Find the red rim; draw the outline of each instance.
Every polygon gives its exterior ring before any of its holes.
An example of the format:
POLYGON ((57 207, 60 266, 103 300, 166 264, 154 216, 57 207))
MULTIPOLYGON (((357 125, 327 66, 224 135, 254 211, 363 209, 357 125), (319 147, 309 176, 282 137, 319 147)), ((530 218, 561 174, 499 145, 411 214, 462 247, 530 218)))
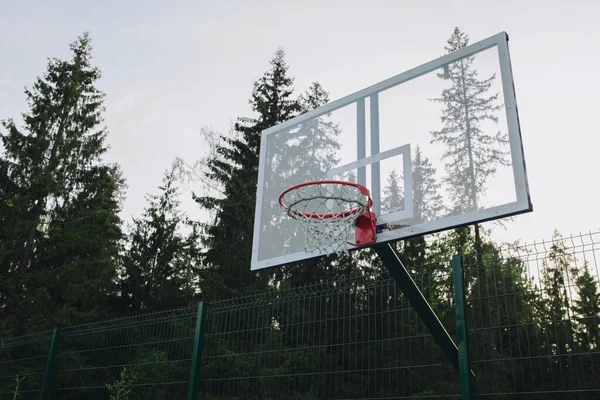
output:
POLYGON ((344 217, 357 213, 360 209, 360 207, 356 207, 339 215, 330 214, 308 213, 302 213, 295 211, 290 211, 287 206, 283 204, 283 199, 286 194, 296 189, 312 185, 329 184, 337 184, 345 186, 351 186, 359 189, 362 194, 366 196, 368 200, 365 212, 370 210, 372 204, 372 200, 370 196, 370 191, 365 187, 359 184, 344 181, 332 180, 323 180, 319 181, 310 181, 295 185, 282 192, 278 200, 281 207, 290 213, 300 216, 302 215, 310 218, 317 219, 337 218, 344 217))

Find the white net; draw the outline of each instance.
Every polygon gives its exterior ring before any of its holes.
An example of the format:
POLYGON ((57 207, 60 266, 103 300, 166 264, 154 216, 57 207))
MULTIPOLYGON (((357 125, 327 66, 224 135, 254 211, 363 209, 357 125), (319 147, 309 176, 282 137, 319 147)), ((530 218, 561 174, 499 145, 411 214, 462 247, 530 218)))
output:
POLYGON ((319 251, 327 254, 344 252, 348 250, 347 243, 353 238, 354 232, 355 220, 367 210, 369 197, 361 192, 360 188, 344 183, 318 182, 292 189, 283 195, 281 202, 288 215, 301 223, 305 234, 305 251, 309 253, 319 251))

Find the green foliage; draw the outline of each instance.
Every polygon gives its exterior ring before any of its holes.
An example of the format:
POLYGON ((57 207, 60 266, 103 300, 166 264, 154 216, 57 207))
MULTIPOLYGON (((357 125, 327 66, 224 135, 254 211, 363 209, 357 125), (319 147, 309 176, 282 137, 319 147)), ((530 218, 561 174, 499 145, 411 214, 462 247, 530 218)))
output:
POLYGON ((573 301, 573 310, 580 321, 577 334, 580 345, 585 349, 590 349, 597 348, 600 340, 599 324, 600 312, 600 292, 597 279, 590 272, 586 261, 582 268, 582 272, 578 275, 575 281, 576 284, 577 296, 573 301))
MULTIPOLYGON (((491 134, 485 126, 486 120, 496 124, 499 118, 494 114, 502 108, 498 101, 499 93, 488 95, 496 76, 480 80, 477 70, 472 67, 474 57, 468 57, 448 65, 447 72, 439 77, 446 80, 452 85, 443 90, 441 96, 433 101, 444 105, 440 119, 443 124, 442 130, 432 132, 432 143, 445 146, 443 156, 446 168, 445 182, 451 191, 455 210, 462 212, 478 209, 479 198, 485 191, 485 182, 494 175, 499 165, 510 165, 505 147, 508 143, 507 133, 495 132, 491 134)), ((470 38, 456 27, 445 48, 449 54, 468 45, 470 38)))
POLYGON ((113 167, 99 166, 90 168, 83 175, 85 184, 69 204, 54 210, 53 215, 48 224, 47 237, 39 246, 38 261, 47 268, 41 269, 32 281, 32 285, 39 300, 39 304, 52 319, 53 324, 70 324, 106 318, 115 308, 117 293, 114 283, 116 276, 115 272, 121 237, 121 221, 118 215, 120 209, 117 198, 122 182, 119 171, 113 167), (49 300, 53 307, 43 304, 49 300), (68 283, 69 290, 64 289, 68 283))
MULTIPOLYGON (((59 325, 73 325, 114 315, 183 306, 193 301, 199 288, 204 298, 237 297, 230 301, 210 303, 205 348, 201 364, 201 398, 274 399, 456 397, 458 378, 372 252, 367 250, 309 261, 268 274, 253 274, 249 268, 260 131, 328 102, 328 94, 317 82, 296 99, 282 49, 271 59, 271 68, 255 83, 250 102, 254 118, 238 118, 233 135, 220 135, 201 175, 215 191, 195 199, 214 218, 200 231, 179 210, 174 172, 168 171, 157 195, 150 196, 142 217, 136 218, 124 242, 118 215, 125 183, 118 166, 102 162, 106 129, 102 126, 103 96, 94 86, 101 73, 91 63, 90 39, 86 34, 71 45, 71 60, 49 60, 47 71, 26 93, 30 107, 20 128, 12 120, 2 121, 0 163, 0 333, 5 337, 59 325)), ((578 258, 558 233, 534 277, 526 259, 508 255, 477 226, 405 241, 395 245, 418 285, 452 336, 455 322, 450 257, 458 252, 465 258, 472 359, 481 393, 507 399, 517 392, 547 398, 550 392, 593 398, 598 394, 600 293, 597 276, 586 263, 577 268, 578 258)), ((172 310, 150 316, 68 328, 59 351, 57 395, 66 398, 99 393, 120 400, 180 398, 185 392, 196 311, 172 310), (59 389, 82 387, 67 395, 59 389)), ((444 129, 433 133, 435 142, 448 146, 447 183, 453 188, 455 207, 476 208, 485 182, 504 161, 504 134, 486 136, 478 122, 494 120, 496 96, 487 94, 494 77, 481 80, 468 59, 448 66, 449 87, 442 95, 444 129)), ((274 146, 296 146, 297 157, 277 161, 298 180, 318 175, 337 162, 339 127, 324 116, 290 142, 283 140, 274 146)), ((38 390, 47 352, 47 338, 0 345, 1 392, 0 398, 20 398, 38 390)), ((444 213, 432 164, 417 147, 412 167, 416 218, 423 222, 444 213)), ((401 180, 396 172, 388 178, 383 205, 387 211, 402 206, 401 180)), ((448 43, 448 52, 464 46, 469 39, 457 29, 448 43)), ((272 221, 281 218, 274 207, 272 221)))
POLYGON ((129 400, 129 396, 132 390, 131 385, 135 383, 137 376, 128 372, 125 366, 121 371, 119 378, 114 383, 110 384, 105 384, 108 391, 110 400, 129 400))
POLYGON ((295 116, 300 110, 300 105, 297 100, 292 98, 293 88, 293 79, 288 76, 283 50, 279 49, 271 61, 271 69, 255 82, 250 101, 251 109, 256 114, 256 118, 239 118, 235 125, 235 132, 233 136, 220 136, 220 141, 215 147, 215 153, 207 160, 205 176, 212 186, 220 188, 220 196, 207 195, 195 197, 202 209, 212 212, 214 219, 206 226, 203 243, 206 249, 204 256, 204 266, 200 278, 203 283, 204 298, 211 298, 234 295, 266 289, 268 285, 268 277, 265 273, 255 274, 250 271, 251 251, 260 141, 262 130, 295 116))
POLYGON ((397 170, 392 170, 390 174, 387 179, 387 183, 383 191, 383 196, 381 200, 381 207, 382 213, 390 213, 399 211, 404 209, 404 197, 402 194, 402 188, 400 182, 400 177, 396 171, 397 170))
POLYGON ((148 203, 141 218, 134 218, 133 223, 122 258, 122 276, 121 284, 123 297, 128 303, 127 308, 137 312, 142 311, 152 311, 188 305, 192 301, 195 287, 193 282, 192 269, 198 254, 196 241, 197 233, 193 225, 190 235, 184 235, 181 230, 188 225, 184 215, 180 212, 174 173, 170 171, 165 174, 159 195, 148 196, 148 203))
POLYGON ((426 221, 430 221, 440 217, 445 210, 442 197, 440 193, 441 184, 435 178, 436 171, 429 159, 422 152, 418 145, 415 150, 414 159, 412 163, 413 193, 414 218, 413 223, 417 224, 426 221))
MULTIPOLYGON (((306 122, 299 132, 290 132, 289 136, 282 133, 278 135, 282 145, 287 147, 284 154, 293 155, 293 157, 286 157, 281 166, 282 175, 286 174, 293 178, 293 182, 305 182, 319 177, 326 176, 327 171, 337 165, 340 159, 338 152, 341 147, 338 141, 341 129, 337 124, 328 119, 328 115, 306 122), (293 136, 293 141, 289 139, 293 136)), ((329 93, 318 83, 314 82, 305 93, 301 95, 298 101, 302 114, 329 103, 329 93)))
POLYGON ((19 388, 21 383, 25 380, 25 377, 19 377, 19 375, 17 373, 15 376, 15 388, 13 392, 13 400, 16 400, 21 397, 20 396, 19 388))
MULTIPOLYGON (((439 192, 440 186, 435 177, 436 172, 429 159, 423 155, 421 149, 417 146, 411 168, 413 184, 413 217, 408 223, 412 225, 432 220, 440 216, 444 209, 442 198, 439 192)), ((421 236, 396 243, 396 248, 403 263, 410 269, 414 267, 420 268, 426 265, 428 261, 428 237, 421 236)), ((388 212, 392 210, 404 208, 404 197, 400 195, 401 191, 400 177, 393 171, 388 178, 388 183, 384 189, 384 196, 382 200, 382 212, 388 212)), ((389 225, 390 229, 397 228, 395 223, 389 225)))
MULTIPOLYGON (((339 163, 338 151, 341 147, 338 141, 341 130, 337 124, 328 119, 328 114, 319 118, 306 122, 301 130, 284 133, 280 132, 272 141, 272 145, 276 151, 289 156, 275 162, 270 160, 269 168, 281 171, 281 176, 277 177, 279 185, 273 185, 276 189, 266 193, 268 197, 276 198, 282 182, 289 182, 288 186, 300 182, 305 182, 325 177, 328 170, 339 163)), ((358 273, 357 254, 345 254, 340 257, 328 256, 311 260, 307 260, 288 266, 277 272, 278 278, 284 287, 292 287, 334 279, 339 276, 346 276, 358 273)), ((319 83, 313 83, 305 93, 301 95, 298 101, 303 113, 327 104, 329 100, 329 95, 319 83)), ((278 227, 277 235, 289 237, 300 235, 300 224, 293 224, 288 231, 282 230, 279 221, 287 216, 283 215, 277 203, 273 201, 273 206, 269 214, 273 224, 278 227)))
MULTIPOLYGON (((440 183, 436 181, 435 175, 436 171, 428 158, 424 156, 419 146, 416 146, 414 157, 412 161, 411 169, 413 184, 413 212, 414 216, 409 223, 416 224, 432 220, 442 215, 444 208, 442 197, 439 192, 441 187, 440 183)), ((403 176, 399 176, 394 169, 388 177, 387 184, 384 188, 382 200, 382 212, 387 213, 404 208, 404 202, 403 189, 400 181, 403 176)))
MULTIPOLYGON (((497 112, 503 107, 498 103, 499 93, 490 94, 496 75, 482 79, 473 64, 475 57, 466 57, 446 66, 443 73, 438 76, 448 82, 450 86, 442 91, 441 96, 431 100, 443 106, 440 118, 443 128, 432 132, 431 143, 443 146, 443 157, 446 172, 443 181, 449 191, 452 202, 450 209, 451 213, 459 215, 471 211, 478 211, 481 205, 481 197, 486 193, 486 183, 496 174, 498 167, 510 165, 507 134, 494 128, 498 121, 497 112)), ((486 272, 489 266, 481 256, 487 249, 481 234, 481 228, 477 223, 474 227, 474 239, 471 252, 462 248, 469 241, 461 241, 454 250, 462 254, 475 257, 472 268, 477 272, 478 285, 482 286, 487 283, 486 272)), ((469 42, 468 35, 456 27, 444 48, 448 54, 467 46, 469 42)), ((491 322, 490 306, 485 301, 481 305, 481 320, 484 329, 489 329, 491 322)), ((492 341, 486 349, 486 354, 491 357, 496 344, 492 341)), ((459 237, 467 234, 465 230, 471 228, 464 228, 455 231, 459 237)))
MULTIPOLYGON (((300 287, 272 290, 258 294, 209 303, 199 384, 202 398, 268 398, 454 398, 458 393, 457 375, 392 280, 369 271, 362 276, 317 282, 300 287)), ((557 235, 547 253, 516 257, 488 240, 483 243, 483 275, 475 269, 479 262, 474 255, 465 254, 467 313, 470 324, 471 354, 480 394, 486 397, 510 399, 521 393, 532 398, 549 398, 553 395, 570 398, 593 399, 600 389, 597 384, 600 361, 592 344, 584 348, 584 340, 589 337, 583 312, 577 310, 576 302, 583 300, 573 291, 561 312, 549 294, 581 289, 572 279, 586 276, 591 283, 598 278, 584 263, 579 269, 572 249, 557 235), (489 309, 489 327, 484 326, 481 317, 484 303, 489 309), (545 260, 538 277, 536 265, 526 262, 545 260), (558 271, 567 271, 562 282, 558 271)), ((163 313, 104 323, 94 328, 84 326, 69 330, 70 343, 63 346, 65 357, 59 371, 64 386, 80 388, 93 382, 102 370, 114 388, 130 386, 129 399, 155 399, 182 398, 188 374, 194 311, 186 312, 187 318, 181 321, 175 310, 163 313), (135 381, 118 386, 123 377, 111 376, 116 366, 127 366, 127 377, 136 375, 135 381)), ((443 257, 443 247, 472 249, 475 238, 470 230, 452 232, 445 240, 433 244, 427 254, 429 264, 411 266, 412 274, 450 335, 454 336, 455 317, 451 285, 450 260, 443 257)))
POLYGON ((92 65, 90 39, 86 33, 71 45, 71 58, 67 60, 51 59, 43 76, 36 79, 32 88, 25 91, 30 109, 23 116, 23 126, 19 128, 12 119, 4 120, 0 134, 3 150, 0 160, 1 201, 0 212, 0 275, 0 313, 3 331, 22 333, 34 326, 40 329, 97 318, 104 315, 114 295, 115 262, 121 233, 118 198, 124 185, 117 167, 103 164, 101 158, 106 149, 104 142, 107 132, 103 126, 104 96, 95 86, 101 72, 92 65))
MULTIPOLYGON (((338 140, 340 129, 338 124, 329 119, 329 115, 324 115, 318 118, 305 121, 300 127, 282 131, 270 136, 265 163, 266 168, 273 172, 266 174, 263 197, 276 199, 284 189, 298 183, 311 181, 325 177, 328 170, 339 162, 337 151, 340 147, 338 140)), ((278 203, 265 201, 262 207, 261 218, 265 221, 270 221, 261 234, 261 246, 269 248, 269 254, 276 255, 285 254, 288 250, 289 242, 280 238, 302 237, 301 226, 295 223, 291 224, 286 223, 290 218, 282 213, 278 203)), ((302 114, 328 103, 330 95, 317 83, 313 83, 306 92, 299 97, 297 101, 302 114)))
POLYGON ((169 376, 168 354, 164 351, 152 348, 140 349, 137 354, 130 369, 130 376, 135 377, 136 386, 132 391, 130 395, 131 400, 167 399, 168 387, 165 385, 159 385, 159 383, 165 382, 169 376))
POLYGON ((547 345, 547 350, 549 354, 565 354, 573 349, 574 344, 573 339, 571 322, 570 318, 571 308, 570 280, 573 272, 572 266, 573 258, 568 252, 566 245, 560 237, 559 233, 555 232, 552 245, 547 259, 544 260, 541 279, 541 283, 546 290, 547 295, 546 300, 541 305, 540 311, 544 317, 544 322, 543 326, 547 335, 551 338, 547 345))

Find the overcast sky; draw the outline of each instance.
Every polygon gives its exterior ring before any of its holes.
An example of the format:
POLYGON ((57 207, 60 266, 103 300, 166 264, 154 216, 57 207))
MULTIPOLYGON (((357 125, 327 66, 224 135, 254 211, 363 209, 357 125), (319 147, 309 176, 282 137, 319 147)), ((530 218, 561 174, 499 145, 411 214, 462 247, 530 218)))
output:
POLYGON ((15 117, 26 109, 23 89, 45 70, 47 57, 69 57, 68 45, 86 30, 91 34, 96 65, 104 72, 99 86, 106 94, 109 159, 122 165, 129 187, 122 217, 128 220, 142 211, 145 193, 154 192, 174 157, 180 156, 191 162, 203 154, 200 127, 210 126, 225 133, 236 116, 251 116, 248 103, 253 81, 262 75, 278 46, 284 47, 298 93, 304 91, 312 81, 319 81, 334 100, 442 55, 444 43, 457 25, 475 42, 502 31, 508 32, 534 213, 516 217, 504 230, 494 229, 496 239, 532 241, 550 237, 555 227, 566 235, 600 228, 598 169, 599 133, 597 119, 600 91, 600 29, 598 23, 600 4, 596 1, 484 1, 421 0, 357 1, 226 0, 216 1, 68 1, 44 2, 0 0, 0 118, 15 117))

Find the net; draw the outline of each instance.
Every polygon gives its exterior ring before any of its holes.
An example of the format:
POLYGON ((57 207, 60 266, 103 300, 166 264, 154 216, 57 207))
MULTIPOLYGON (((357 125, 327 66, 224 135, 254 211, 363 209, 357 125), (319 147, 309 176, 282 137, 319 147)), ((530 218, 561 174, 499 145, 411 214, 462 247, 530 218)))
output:
POLYGON ((305 234, 304 250, 308 253, 319 251, 327 254, 344 252, 348 250, 347 245, 354 234, 355 220, 369 210, 371 203, 368 190, 362 186, 352 183, 340 181, 321 181, 317 182, 310 182, 295 186, 282 193, 279 200, 281 205, 290 217, 300 222, 305 234))

